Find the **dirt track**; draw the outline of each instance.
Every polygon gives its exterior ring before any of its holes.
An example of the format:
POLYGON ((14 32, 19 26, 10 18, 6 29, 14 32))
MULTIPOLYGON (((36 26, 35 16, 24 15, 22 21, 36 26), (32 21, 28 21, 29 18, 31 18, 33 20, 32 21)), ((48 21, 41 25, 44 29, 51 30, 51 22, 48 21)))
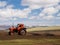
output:
POLYGON ((19 39, 34 39, 47 38, 57 38, 58 39, 59 38, 60 40, 60 31, 45 31, 33 32, 28 32, 27 35, 24 36, 18 35, 16 33, 12 36, 10 36, 9 37, 8 32, 2 31, 0 31, 0 40, 6 40, 19 39))

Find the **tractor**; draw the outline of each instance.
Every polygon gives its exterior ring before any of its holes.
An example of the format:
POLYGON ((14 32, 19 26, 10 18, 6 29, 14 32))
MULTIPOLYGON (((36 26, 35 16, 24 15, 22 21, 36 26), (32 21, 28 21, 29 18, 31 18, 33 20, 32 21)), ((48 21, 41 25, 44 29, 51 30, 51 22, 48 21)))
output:
POLYGON ((25 27, 24 24, 18 24, 17 27, 11 26, 9 29, 8 35, 9 34, 10 35, 14 35, 12 34, 17 33, 19 35, 26 35, 26 31, 27 32, 25 27))

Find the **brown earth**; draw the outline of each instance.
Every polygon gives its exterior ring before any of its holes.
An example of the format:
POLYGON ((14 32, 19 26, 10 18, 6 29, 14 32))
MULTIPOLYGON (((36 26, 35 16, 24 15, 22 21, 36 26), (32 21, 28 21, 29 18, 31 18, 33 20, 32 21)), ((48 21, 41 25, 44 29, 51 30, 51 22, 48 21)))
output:
POLYGON ((41 31, 31 32, 27 32, 27 34, 25 36, 19 35, 18 36, 16 32, 14 35, 10 36, 9 37, 8 32, 1 30, 0 33, 0 40, 6 40, 19 39, 35 39, 46 38, 46 39, 50 38, 54 39, 52 38, 60 39, 60 30, 54 31, 41 31))
MULTIPOLYGON (((1 30, 0 33, 0 40, 9 40, 22 39, 30 39, 28 40, 32 39, 30 40, 34 39, 33 40, 46 39, 60 39, 60 30, 54 31, 41 31, 31 32, 27 32, 27 34, 25 36, 19 35, 18 36, 16 32, 14 35, 9 36, 8 34, 9 33, 3 30, 1 30)), ((60 44, 48 43, 36 43, 34 44, 32 45, 60 45, 60 44)))

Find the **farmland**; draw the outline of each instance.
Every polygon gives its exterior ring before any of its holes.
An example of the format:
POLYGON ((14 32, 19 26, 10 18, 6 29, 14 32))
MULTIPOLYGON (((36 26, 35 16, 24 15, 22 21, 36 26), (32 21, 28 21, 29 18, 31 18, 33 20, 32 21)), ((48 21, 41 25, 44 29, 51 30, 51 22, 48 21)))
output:
POLYGON ((57 27, 55 26, 53 27, 37 27, 31 28, 27 28, 27 35, 23 36, 19 35, 17 35, 17 33, 12 36, 9 36, 7 31, 2 30, 4 31, 0 31, 0 45, 60 45, 60 27, 58 25, 57 27), (48 33, 49 35, 47 35, 48 33), (50 35, 50 34, 51 34, 52 35, 50 35))

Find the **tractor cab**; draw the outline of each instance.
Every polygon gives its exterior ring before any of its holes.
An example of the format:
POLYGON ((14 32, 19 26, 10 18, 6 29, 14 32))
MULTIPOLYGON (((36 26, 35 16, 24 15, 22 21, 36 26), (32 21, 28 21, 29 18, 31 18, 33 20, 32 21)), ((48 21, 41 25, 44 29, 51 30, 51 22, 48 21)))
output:
POLYGON ((18 24, 17 27, 21 27, 24 28, 24 24, 18 24))

